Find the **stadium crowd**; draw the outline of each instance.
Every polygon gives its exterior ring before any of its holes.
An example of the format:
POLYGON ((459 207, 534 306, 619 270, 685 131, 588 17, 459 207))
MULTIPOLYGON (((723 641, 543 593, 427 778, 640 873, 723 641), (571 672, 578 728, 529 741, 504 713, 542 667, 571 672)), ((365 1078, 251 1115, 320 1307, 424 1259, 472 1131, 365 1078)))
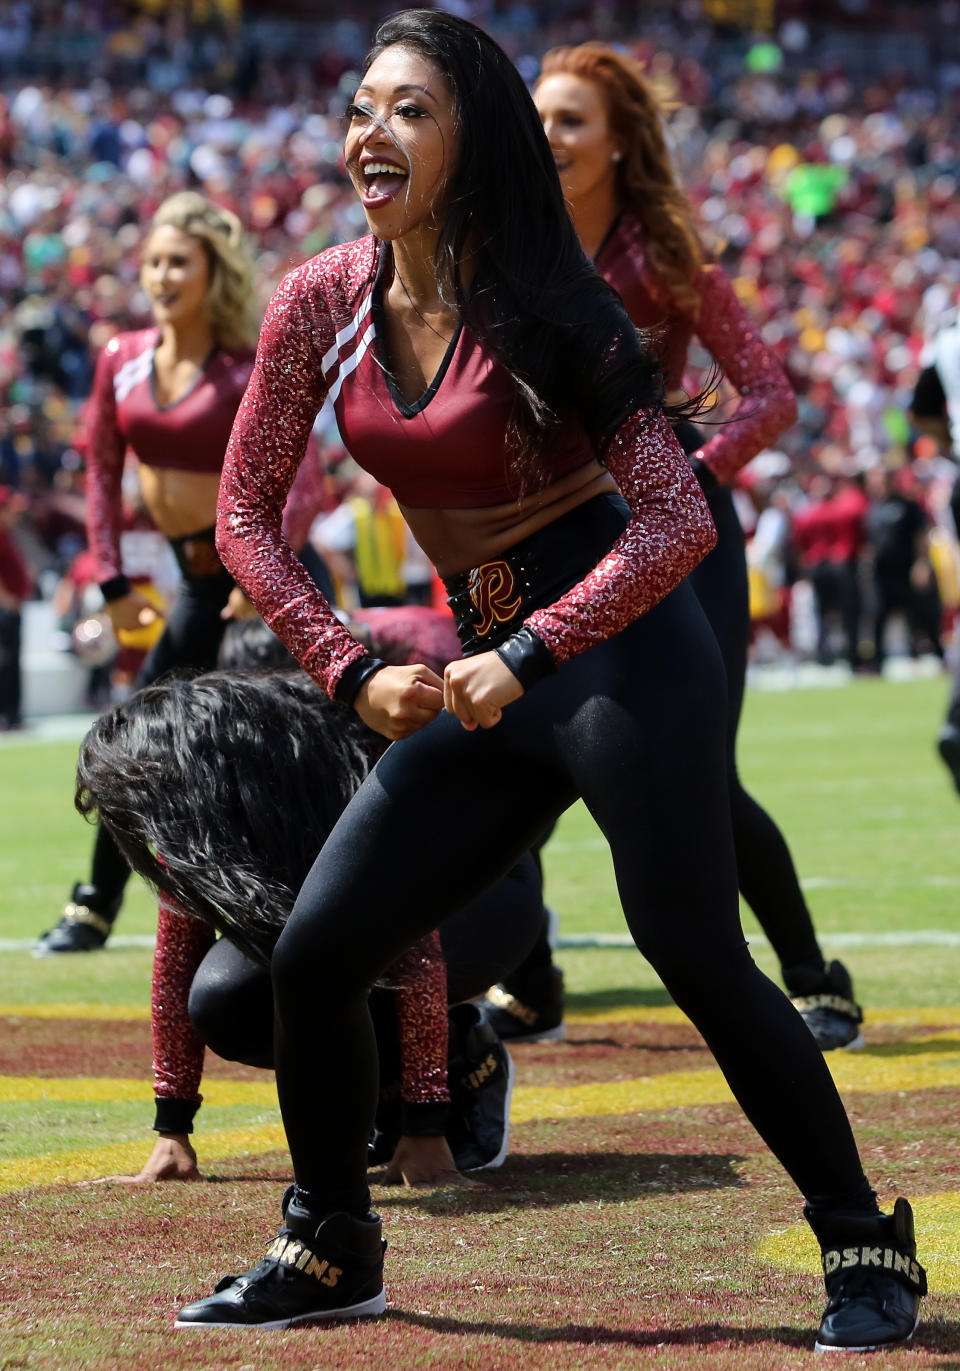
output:
MULTIPOLYGON (((788 587, 799 577, 813 586, 820 631, 793 632, 794 645, 828 660, 840 649, 856 665, 879 665, 883 652, 869 647, 881 610, 870 566, 877 554, 878 505, 895 494, 921 508, 904 523, 913 563, 934 560, 936 578, 916 574, 910 645, 939 651, 939 610, 956 606, 956 539, 948 504, 954 470, 935 439, 911 428, 910 403, 927 339, 953 316, 960 284, 959 152, 949 130, 958 97, 946 65, 934 79, 896 72, 861 82, 836 65, 804 61, 811 36, 801 19, 788 19, 769 40, 711 22, 698 3, 652 6, 629 28, 615 5, 495 5, 463 0, 455 7, 493 31, 530 81, 536 76, 540 51, 560 41, 611 38, 645 61, 650 77, 673 104, 669 139, 709 243, 798 392, 799 416, 776 452, 761 453, 744 480, 740 517, 759 536, 752 554, 754 617, 789 642, 788 587), (826 633, 835 610, 843 625, 842 642, 826 633)), ((295 24, 254 31, 217 12, 188 29, 181 14, 146 14, 131 6, 60 5, 54 27, 46 4, 15 0, 0 6, 0 473, 5 511, 0 528, 0 640, 10 658, 19 603, 27 596, 59 597, 75 613, 83 583, 84 406, 98 352, 115 332, 150 322, 138 269, 143 227, 165 196, 191 186, 238 213, 257 247, 258 292, 264 304, 284 271, 327 246, 363 233, 363 217, 341 166, 341 118, 347 74, 355 68, 368 36, 362 20, 328 23, 305 57, 295 24)), ((354 491, 355 472, 328 426, 322 433, 330 510, 354 491)), ((340 526, 326 549, 347 582, 351 571, 340 526)))

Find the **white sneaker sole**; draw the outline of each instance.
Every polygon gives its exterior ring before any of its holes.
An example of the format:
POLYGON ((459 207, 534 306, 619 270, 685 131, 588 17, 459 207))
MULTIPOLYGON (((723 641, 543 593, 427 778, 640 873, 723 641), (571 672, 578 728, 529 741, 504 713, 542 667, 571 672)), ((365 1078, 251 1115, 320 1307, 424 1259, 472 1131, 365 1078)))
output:
POLYGON ((891 1350, 902 1347, 911 1342, 919 1324, 920 1318, 918 1313, 915 1323, 909 1333, 895 1342, 854 1346, 837 1346, 815 1342, 814 1353, 853 1353, 876 1352, 891 1350))
POLYGON ((272 1331, 322 1322, 380 1315, 386 1312, 386 1296, 383 1288, 376 1296, 355 1305, 324 1311, 317 1311, 284 1319, 252 1324, 238 1323, 226 1320, 219 1322, 208 1321, 200 1322, 175 1320, 174 1327, 194 1329, 227 1328, 238 1330, 272 1331))
POLYGON ((505 1125, 500 1149, 494 1157, 480 1166, 467 1168, 470 1173, 492 1169, 496 1169, 502 1166, 508 1154, 510 1131, 510 1112, 515 1076, 515 1067, 509 1051, 504 1047, 507 1060, 507 1087, 504 1111, 505 1125))

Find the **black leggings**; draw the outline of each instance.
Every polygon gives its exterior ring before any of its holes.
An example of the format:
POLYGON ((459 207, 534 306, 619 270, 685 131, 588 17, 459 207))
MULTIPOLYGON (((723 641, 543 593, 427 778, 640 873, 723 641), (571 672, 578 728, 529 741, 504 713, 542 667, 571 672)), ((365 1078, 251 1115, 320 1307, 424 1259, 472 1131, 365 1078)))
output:
MULTIPOLYGON (((192 668, 201 671, 214 669, 227 623, 220 616, 235 583, 227 571, 213 575, 185 578, 161 636, 145 660, 137 677, 134 688, 138 690, 155 682, 171 670, 192 668)), ((101 823, 96 831, 90 883, 97 891, 98 911, 120 901, 130 874, 129 868, 116 843, 101 823)))
MULTIPOLYGON (((539 867, 528 853, 504 878, 444 924, 440 934, 447 968, 447 997, 450 1004, 477 997, 526 959, 539 931, 542 911, 542 888, 539 867)), ((189 1016, 201 1039, 221 1057, 257 1067, 273 1067, 274 999, 269 969, 253 961, 225 938, 220 938, 206 955, 194 977, 189 996, 189 1016)), ((381 1038, 377 1046, 382 1063, 385 1045, 381 1038)), ((384 1015, 383 1022, 396 1024, 395 1017, 384 1015)))
POLYGON ((275 1056, 280 1102, 298 1184, 312 1211, 367 1211, 366 1148, 378 1096, 376 1047, 367 1001, 368 989, 404 950, 498 880, 579 795, 610 843, 626 920, 637 945, 706 1040, 742 1108, 806 1195, 839 1196, 860 1192, 866 1184, 844 1109, 814 1038, 784 996, 752 962, 740 926, 726 766, 724 673, 716 642, 690 585, 685 584, 621 634, 583 654, 506 709, 496 728, 469 732, 445 713, 413 736, 390 747, 345 810, 311 870, 276 948, 272 965, 276 1007, 275 1056), (317 1054, 317 1043, 336 1043, 336 1052, 317 1054))
POLYGON ((726 726, 726 749, 730 805, 740 890, 767 936, 785 972, 801 967, 823 968, 823 958, 787 843, 775 822, 745 790, 737 772, 736 743, 743 703, 750 632, 748 584, 744 534, 729 489, 721 487, 710 496, 710 508, 719 533, 716 547, 691 574, 690 581, 717 638, 727 675, 728 695, 726 726))

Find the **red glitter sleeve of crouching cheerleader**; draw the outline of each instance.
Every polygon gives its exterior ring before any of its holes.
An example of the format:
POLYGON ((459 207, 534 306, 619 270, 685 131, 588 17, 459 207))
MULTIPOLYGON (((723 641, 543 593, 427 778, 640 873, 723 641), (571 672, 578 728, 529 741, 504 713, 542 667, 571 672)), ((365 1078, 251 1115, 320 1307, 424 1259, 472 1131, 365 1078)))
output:
POLYGON ((731 482, 737 472, 795 421, 797 412, 796 398, 785 372, 738 299, 730 281, 720 269, 709 266, 700 275, 698 282, 700 302, 696 333, 737 391, 740 399, 734 411, 695 455, 703 460, 719 483, 731 482))
POLYGON ((171 898, 161 894, 159 900, 157 941, 154 955, 151 1006, 154 1088, 156 1098, 200 1103, 202 1097, 199 1092, 204 1060, 204 1044, 193 1028, 188 1011, 189 992, 197 969, 215 940, 214 933, 198 920, 185 914, 171 898))
POLYGON ((633 512, 629 524, 608 553, 588 575, 553 604, 533 613, 524 624, 545 643, 557 666, 623 630, 672 591, 715 545, 716 531, 704 495, 667 419, 658 408, 643 408, 622 424, 611 437, 601 457, 633 512))
POLYGON ((254 369, 234 423, 221 478, 217 522, 217 548, 222 561, 268 624, 307 672, 332 697, 345 669, 367 652, 341 624, 284 537, 282 529, 283 507, 307 448, 312 427, 326 392, 320 360, 334 343, 335 331, 324 289, 323 254, 285 277, 270 303, 263 322, 254 369))
POLYGON ((401 1097, 406 1104, 442 1103, 450 1100, 447 1077, 448 1035, 448 1019, 446 965, 438 933, 434 931, 418 942, 387 970, 384 980, 394 989, 401 1052, 402 1074, 401 1097))

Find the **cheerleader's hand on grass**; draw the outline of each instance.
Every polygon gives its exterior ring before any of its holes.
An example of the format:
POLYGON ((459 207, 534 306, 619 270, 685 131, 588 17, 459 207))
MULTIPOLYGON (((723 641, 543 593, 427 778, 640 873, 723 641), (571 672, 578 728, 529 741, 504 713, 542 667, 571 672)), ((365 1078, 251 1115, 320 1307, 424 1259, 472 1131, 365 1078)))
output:
POLYGON ((377 671, 362 684, 354 702, 355 710, 369 727, 392 741, 406 738, 434 719, 444 707, 443 680, 424 664, 400 667, 388 666, 377 671))
POLYGON ((177 1181, 186 1182, 199 1181, 201 1177, 197 1164, 197 1156, 186 1134, 159 1134, 152 1152, 140 1173, 133 1175, 114 1175, 83 1184, 102 1184, 117 1183, 133 1185, 164 1181, 177 1181))
POLYGON ((467 730, 493 727, 500 721, 504 707, 522 696, 524 691, 516 676, 495 652, 489 651, 448 664, 444 674, 444 705, 447 711, 456 716, 467 730))
POLYGON ((458 1171, 446 1140, 442 1137, 401 1136, 394 1155, 383 1176, 383 1184, 413 1187, 425 1187, 454 1185, 466 1188, 483 1188, 481 1183, 464 1175, 458 1171))

